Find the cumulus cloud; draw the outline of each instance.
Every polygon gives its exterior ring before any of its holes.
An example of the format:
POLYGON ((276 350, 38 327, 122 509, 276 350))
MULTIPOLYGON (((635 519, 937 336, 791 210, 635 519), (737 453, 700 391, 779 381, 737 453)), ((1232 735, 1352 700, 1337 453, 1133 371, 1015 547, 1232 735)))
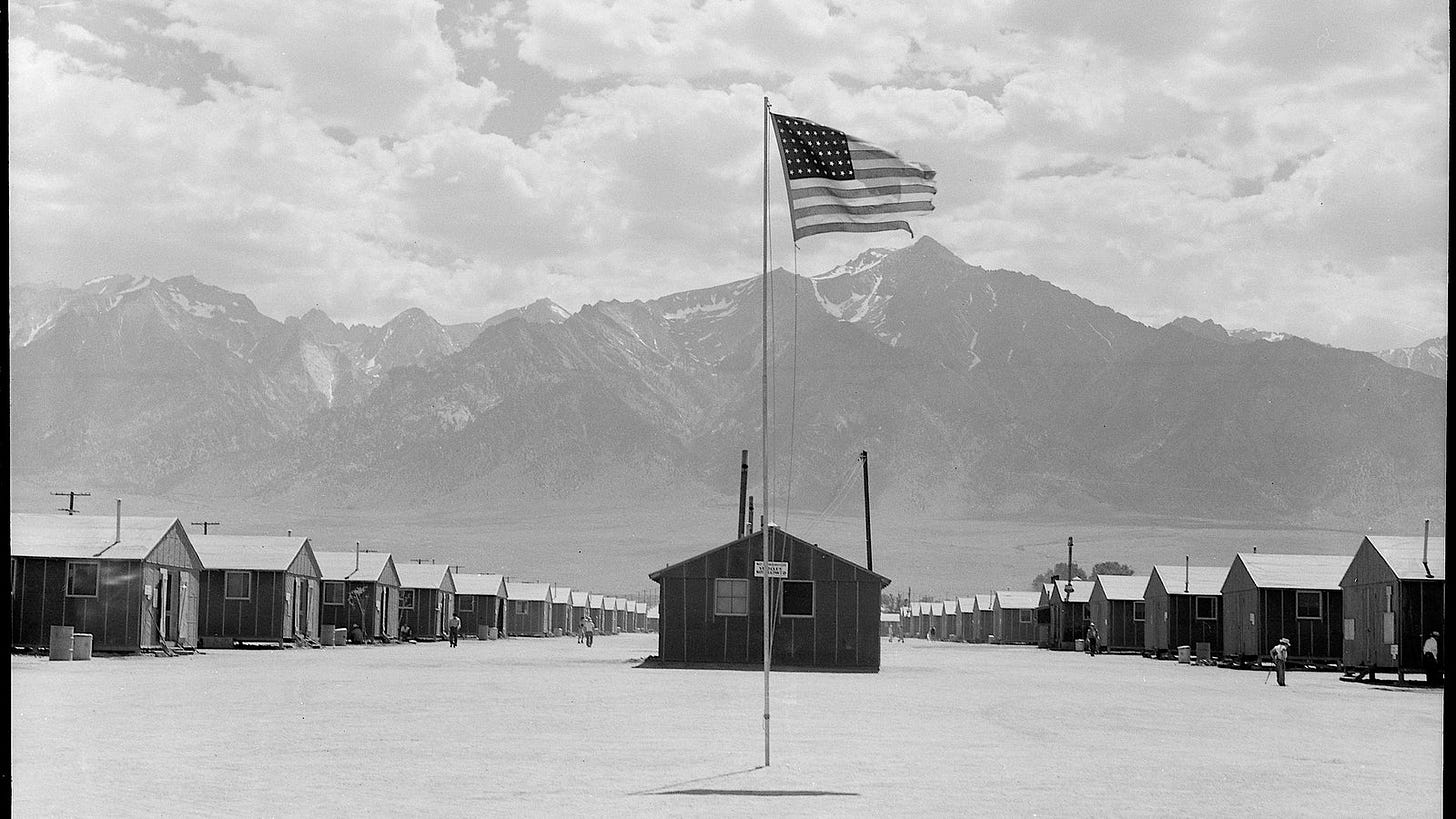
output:
POLYGON ((81 25, 64 21, 55 26, 55 32, 63 38, 71 42, 93 47, 105 56, 114 59, 124 58, 127 54, 126 49, 120 45, 106 41, 81 25))
POLYGON ((326 125, 342 126, 362 135, 410 135, 432 131, 444 124, 477 127, 502 98, 489 80, 470 86, 457 79, 459 67, 436 22, 437 5, 426 0, 340 0, 305 3, 283 0, 239 5, 198 0, 175 0, 164 7, 172 21, 166 33, 226 58, 255 85, 280 90, 283 103, 326 125))
POLYGON ((242 94, 216 86, 213 100, 191 106, 178 106, 178 93, 83 71, 69 58, 22 41, 11 42, 11 81, 47 92, 11 99, 12 196, 18 204, 11 217, 12 259, 21 274, 64 273, 79 277, 111 272, 102 266, 155 275, 194 274, 242 289, 297 276, 323 276, 360 266, 358 232, 390 221, 387 208, 378 208, 372 169, 312 125, 280 114, 276 91, 256 89, 242 94))
MULTIPOLYGON (((110 272, 194 275, 247 293, 277 316, 319 306, 342 320, 380 322, 413 305, 445 321, 474 320, 545 295, 571 307, 600 299, 649 297, 752 275, 760 264, 763 100, 937 168, 937 209, 915 223, 973 264, 1023 270, 1152 324, 1186 314, 1367 348, 1412 344, 1445 327, 1449 204, 1449 12, 1417 1, 1331 11, 1322 4, 1182 4, 1073 1, 1035 4, 885 3, 878 0, 699 2, 337 0, 240 6, 195 0, 146 0, 149 6, 17 9, 10 34, 12 278, 79 280, 110 272)), ((791 247, 776 165, 771 186, 773 262, 817 274, 871 246, 903 246, 907 234, 821 235, 791 247)))
POLYGON ((911 8, 861 0, 804 2, 783 0, 748 3, 713 0, 691 4, 668 0, 627 3, 580 2, 576 0, 532 0, 520 42, 521 58, 575 81, 617 76, 639 81, 672 81, 680 78, 738 74, 795 76, 806 73, 841 75, 870 83, 896 77, 913 45, 911 34, 921 16, 911 8))

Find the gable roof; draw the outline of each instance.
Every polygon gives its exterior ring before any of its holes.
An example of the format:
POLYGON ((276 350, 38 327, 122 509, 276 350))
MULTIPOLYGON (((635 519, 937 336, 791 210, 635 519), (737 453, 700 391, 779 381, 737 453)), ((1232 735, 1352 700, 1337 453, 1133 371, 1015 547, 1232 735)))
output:
POLYGON ((637 602, 635 605, 636 613, 640 615, 645 615, 648 610, 648 605, 644 602, 637 602))
POLYGON ((994 594, 975 594, 975 600, 977 611, 988 611, 992 609, 994 602, 994 594))
POLYGON ((635 607, 630 605, 633 602, 626 598, 618 598, 617 609, 620 611, 626 611, 630 610, 635 611, 635 607))
POLYGON ((1186 567, 1181 565, 1159 565, 1153 567, 1152 573, 1157 575, 1161 584, 1169 595, 1184 594, 1203 596, 1220 596, 1230 567, 1190 566, 1186 567), (1185 580, 1188 589, 1185 593, 1185 580))
POLYGON ((1237 553, 1235 560, 1242 563, 1257 587, 1264 588, 1339 590, 1341 581, 1353 558, 1349 555, 1237 553))
POLYGON ((1145 592, 1150 576, 1128 575, 1099 575, 1094 583, 1101 586, 1104 596, 1109 600, 1136 601, 1143 601, 1145 592))
POLYGON ((121 539, 117 540, 117 518, 113 516, 54 515, 23 513, 10 513, 10 556, 28 557, 103 560, 145 560, 175 526, 184 545, 195 555, 195 548, 178 518, 126 516, 121 517, 121 539))
POLYGON ((604 596, 600 594, 596 594, 588 593, 588 608, 593 609, 600 609, 604 607, 604 596))
POLYGON ((550 593, 551 602, 554 604, 571 605, 572 593, 570 587, 558 586, 552 586, 550 593))
POLYGON ((211 534, 195 538, 193 545, 205 570, 234 570, 286 572, 304 552, 316 574, 320 571, 307 538, 292 537, 215 535, 211 534))
POLYGON ((513 601, 532 601, 549 602, 551 587, 549 583, 526 582, 507 579, 506 584, 508 598, 513 601))
POLYGON ((880 622, 885 623, 900 623, 900 617, 898 614, 891 612, 882 612, 880 614, 880 622))
MULTIPOLYGON (((775 527, 773 541, 782 536, 816 552, 873 576, 879 580, 882 588, 888 587, 892 581, 886 577, 863 567, 856 563, 796 536, 781 528, 775 527)), ((659 583, 665 574, 714 552, 748 541, 762 544, 764 532, 760 531, 706 550, 686 559, 670 565, 649 574, 649 579, 659 583)))
POLYGON ((1064 591, 1066 581, 1058 581, 1052 585, 1051 597, 1060 602, 1065 598, 1068 603, 1085 603, 1089 601, 1092 592, 1095 587, 1095 581, 1079 579, 1070 580, 1073 590, 1069 596, 1064 591))
POLYGON ((943 601, 933 601, 929 603, 931 616, 942 616, 944 612, 944 605, 943 601))
POLYGON ((401 588, 408 588, 441 590, 452 593, 457 591, 448 565, 428 563, 405 562, 396 564, 395 568, 398 575, 401 588))
POLYGON ((993 604, 1003 609, 1037 609, 1041 598, 1041 593, 1033 591, 1017 591, 1006 590, 995 592, 993 604))
POLYGON ((323 552, 315 551, 314 555, 320 568, 322 579, 329 581, 349 581, 378 583, 395 586, 399 586, 399 576, 390 553, 382 552, 323 552))
POLYGON ((1422 564, 1422 555, 1424 546, 1432 579, 1445 579, 1445 537, 1429 537, 1429 546, 1425 547, 1425 538, 1421 536, 1367 536, 1361 544, 1368 543, 1375 550, 1398 578, 1414 580, 1427 579, 1426 566, 1422 564))
POLYGON ((957 599, 959 612, 963 614, 972 613, 977 599, 973 596, 971 597, 960 597, 957 599))
POLYGON ((504 579, 503 575, 480 573, 458 573, 453 575, 457 595, 486 596, 505 597, 504 579))
POLYGON ((959 614, 958 598, 951 598, 943 601, 943 611, 946 616, 959 614))
POLYGON ((573 607, 587 607, 589 602, 589 593, 583 590, 572 590, 570 593, 570 602, 573 607))

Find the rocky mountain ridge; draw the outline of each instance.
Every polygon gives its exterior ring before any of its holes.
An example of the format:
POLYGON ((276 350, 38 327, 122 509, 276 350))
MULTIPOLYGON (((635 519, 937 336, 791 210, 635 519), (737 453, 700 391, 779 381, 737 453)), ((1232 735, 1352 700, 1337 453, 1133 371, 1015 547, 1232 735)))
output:
MULTIPOLYGON (((409 309, 381 327, 344 326, 316 310, 280 322, 261 315, 248 299, 185 277, 164 282, 116 276, 75 289, 11 287, 12 475, 94 475, 160 489, 182 484, 218 492, 287 496, 325 485, 372 503, 390 504, 461 486, 557 498, 668 485, 736 493, 736 453, 759 448, 762 283, 758 277, 637 302, 600 302, 571 313, 545 300, 474 324, 443 326, 422 311, 409 309)), ((991 518, 1042 515, 1168 516, 1342 525, 1444 512, 1444 464, 1445 386, 1442 380, 1359 353, 1274 334, 1228 333, 1216 324, 1185 318, 1155 329, 1029 275, 968 265, 931 239, 898 251, 873 250, 812 279, 777 271, 770 277, 774 314, 771 443, 776 504, 821 510, 842 494, 843 474, 862 448, 874 453, 879 498, 907 513, 991 518)))

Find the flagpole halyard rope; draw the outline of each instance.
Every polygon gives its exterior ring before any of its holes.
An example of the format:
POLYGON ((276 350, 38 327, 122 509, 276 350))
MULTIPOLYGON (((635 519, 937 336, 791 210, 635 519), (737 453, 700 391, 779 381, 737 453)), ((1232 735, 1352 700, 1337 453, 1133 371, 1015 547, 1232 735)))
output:
POLYGON ((797 373, 799 284, 800 280, 797 267, 797 246, 793 253, 793 281, 791 339, 791 356, 790 413, 790 427, 785 497, 783 515, 784 525, 787 526, 792 510, 792 487, 795 474, 797 398, 797 373))

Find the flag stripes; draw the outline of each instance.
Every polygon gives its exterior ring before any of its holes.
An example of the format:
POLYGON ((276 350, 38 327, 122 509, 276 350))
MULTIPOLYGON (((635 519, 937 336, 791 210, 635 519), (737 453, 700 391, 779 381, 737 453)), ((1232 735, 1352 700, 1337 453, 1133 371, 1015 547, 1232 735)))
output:
POLYGON ((902 229, 914 234, 902 214, 933 211, 932 196, 936 193, 935 172, 925 165, 908 162, 886 150, 839 131, 803 119, 772 114, 783 162, 795 239, 830 232, 870 232, 902 229))

